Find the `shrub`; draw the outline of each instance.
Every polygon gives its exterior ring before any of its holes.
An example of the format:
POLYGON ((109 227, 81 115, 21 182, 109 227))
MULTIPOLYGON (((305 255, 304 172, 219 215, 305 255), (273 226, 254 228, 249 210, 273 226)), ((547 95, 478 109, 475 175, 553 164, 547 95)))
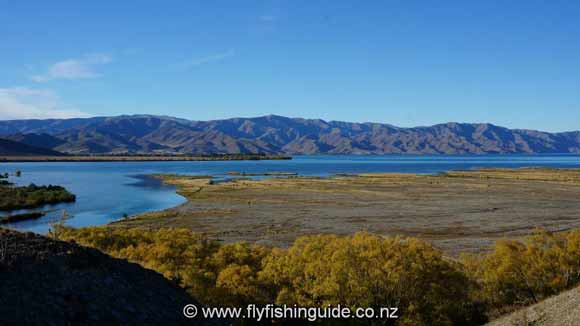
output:
MULTIPOLYGON (((399 325, 468 325, 481 324, 486 321, 485 313, 492 316, 520 305, 530 304, 580 283, 580 230, 557 234, 539 230, 522 241, 508 240, 498 241, 490 252, 479 255, 463 255, 459 261, 446 258, 441 252, 425 242, 414 238, 386 238, 366 233, 358 233, 352 236, 322 235, 299 237, 289 249, 271 248, 243 243, 221 244, 184 229, 162 229, 154 231, 105 227, 91 227, 76 230, 61 225, 58 236, 63 239, 73 239, 82 244, 95 247, 116 257, 125 258, 157 271, 179 284, 203 303, 215 306, 234 306, 243 307, 248 304, 295 304, 305 307, 323 307, 340 304, 355 308, 399 307, 401 319, 387 322, 399 325)), ((358 320, 353 323, 384 324, 381 320, 358 320)), ((352 325, 353 320, 339 322, 352 325)), ((335 320, 326 322, 336 324, 335 320)))
POLYGON ((32 183, 28 186, 12 187, 5 184, 0 184, 0 210, 10 210, 26 208, 32 208, 48 204, 54 204, 64 202, 72 202, 76 200, 75 195, 71 193, 64 188, 63 187, 50 185, 46 186, 38 186, 32 183))
POLYGON ((523 241, 509 240, 498 241, 491 252, 478 256, 466 255, 461 258, 468 276, 476 281, 479 285, 478 296, 498 312, 502 312, 507 307, 531 304, 575 285, 580 281, 580 230, 557 234, 550 233, 543 230, 537 230, 523 241))
POLYGON ((300 237, 290 249, 271 249, 246 243, 224 244, 205 240, 191 231, 180 229, 164 229, 153 231, 91 227, 78 230, 67 228, 62 238, 74 239, 81 244, 95 247, 117 257, 125 258, 156 270, 181 285, 202 302, 213 305, 244 306, 249 303, 263 304, 272 303, 306 306, 347 305, 352 308, 361 307, 400 307, 402 317, 398 324, 435 325, 472 324, 481 320, 481 316, 475 308, 469 297, 470 282, 461 272, 456 263, 443 258, 442 254, 425 242, 408 238, 384 238, 361 232, 351 237, 341 237, 328 235, 300 237))
POLYGON ((173 280, 185 288, 195 297, 201 301, 209 304, 230 305, 243 305, 252 302, 259 298, 255 274, 260 268, 262 259, 269 252, 267 248, 241 243, 222 245, 214 241, 205 240, 199 235, 185 229, 162 229, 155 231, 148 231, 137 229, 118 229, 98 227, 79 229, 66 228, 60 238, 74 240, 84 245, 97 248, 113 256, 130 260, 157 271, 169 279, 173 280))
POLYGON ((425 242, 410 238, 384 238, 366 233, 358 233, 350 237, 340 237, 332 235, 311 236, 299 238, 288 250, 275 249, 266 259, 261 276, 277 290, 276 304, 297 304, 304 306, 321 306, 343 304, 352 308, 363 307, 399 307, 401 318, 398 324, 421 325, 467 325, 477 323, 482 321, 469 297, 469 281, 462 273, 456 264, 443 258, 442 253, 425 242))

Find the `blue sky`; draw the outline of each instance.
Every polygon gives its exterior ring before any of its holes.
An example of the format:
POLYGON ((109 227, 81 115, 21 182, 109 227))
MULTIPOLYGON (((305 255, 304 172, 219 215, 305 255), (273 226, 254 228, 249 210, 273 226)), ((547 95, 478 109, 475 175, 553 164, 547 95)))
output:
POLYGON ((198 120, 256 116, 270 114, 331 120, 383 122, 406 127, 447 122, 489 122, 509 127, 559 131, 580 130, 580 1, 409 1, 192 1, 2 1, 0 15, 0 119, 139 114, 162 114, 198 120))

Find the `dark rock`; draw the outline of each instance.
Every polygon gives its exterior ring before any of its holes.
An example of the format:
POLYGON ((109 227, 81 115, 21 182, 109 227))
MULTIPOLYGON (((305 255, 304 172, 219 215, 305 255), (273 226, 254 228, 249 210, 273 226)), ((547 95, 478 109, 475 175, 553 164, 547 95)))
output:
POLYGON ((213 325, 221 323, 200 320, 192 322, 181 315, 181 310, 184 305, 197 302, 182 289, 173 284, 158 273, 127 261, 113 258, 97 250, 66 242, 52 240, 42 236, 25 234, 0 228, 0 240, 8 242, 7 250, 9 254, 0 263, 0 326, 23 325, 85 325, 89 326, 96 325, 213 325), (146 295, 150 292, 157 293, 153 296, 146 295))

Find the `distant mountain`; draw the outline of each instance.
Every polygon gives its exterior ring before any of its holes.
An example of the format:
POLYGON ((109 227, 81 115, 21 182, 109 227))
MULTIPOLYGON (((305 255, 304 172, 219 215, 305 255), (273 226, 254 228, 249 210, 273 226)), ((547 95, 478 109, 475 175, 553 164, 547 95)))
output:
POLYGON ((49 149, 32 146, 22 143, 6 139, 0 138, 0 156, 4 155, 5 156, 54 156, 63 155, 62 153, 49 149))
POLYGON ((386 124, 372 123, 355 123, 312 119, 290 118, 272 115, 254 118, 238 118, 208 121, 194 121, 162 116, 135 115, 131 116, 103 117, 76 119, 25 120, 0 121, 0 136, 38 147, 42 147, 67 153, 83 154, 92 153, 191 153, 198 154, 221 153, 314 154, 472 154, 495 153, 580 153, 580 132, 552 133, 538 131, 510 129, 489 124, 448 123, 426 127, 402 128, 386 124))

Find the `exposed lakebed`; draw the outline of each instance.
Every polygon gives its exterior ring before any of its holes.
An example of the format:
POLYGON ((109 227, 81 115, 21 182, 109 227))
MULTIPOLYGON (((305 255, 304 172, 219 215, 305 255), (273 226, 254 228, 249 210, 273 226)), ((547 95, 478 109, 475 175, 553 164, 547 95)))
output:
MULTIPOLYGON (((175 188, 164 184, 148 175, 155 174, 210 175, 219 180, 237 177, 228 174, 233 171, 250 175, 255 178, 276 177, 252 175, 276 172, 295 173, 306 176, 327 176, 343 173, 395 172, 429 174, 455 170, 462 170, 483 167, 507 167, 511 168, 540 166, 562 168, 580 168, 580 155, 481 155, 475 156, 421 155, 389 156, 298 156, 291 160, 257 161, 168 162, 68 162, 0 163, 0 172, 22 171, 22 177, 10 177, 11 182, 23 185, 33 183, 40 185, 54 184, 64 186, 78 197, 76 202, 43 207, 39 209, 50 212, 38 220, 20 222, 8 225, 12 228, 37 232, 46 232, 49 226, 49 222, 58 218, 62 209, 66 209, 71 217, 66 224, 78 227, 104 224, 124 218, 123 216, 164 209, 184 203, 186 199, 175 193, 175 188)), ((0 216, 32 211, 30 210, 2 212, 0 216)))

